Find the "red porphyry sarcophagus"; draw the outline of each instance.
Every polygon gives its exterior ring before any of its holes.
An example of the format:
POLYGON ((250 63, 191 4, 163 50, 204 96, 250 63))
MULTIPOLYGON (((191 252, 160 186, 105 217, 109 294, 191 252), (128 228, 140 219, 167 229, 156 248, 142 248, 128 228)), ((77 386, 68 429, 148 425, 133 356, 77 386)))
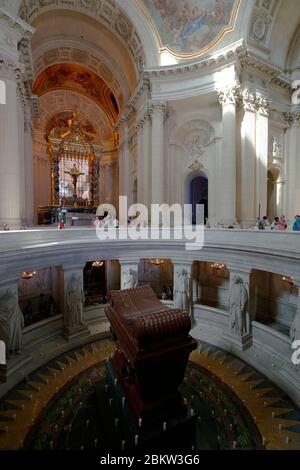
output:
POLYGON ((188 313, 182 310, 169 308, 158 299, 149 285, 138 288, 111 292, 110 303, 105 312, 111 325, 111 329, 117 340, 117 349, 112 358, 113 369, 122 388, 130 409, 136 422, 142 417, 144 423, 151 423, 156 420, 171 417, 184 410, 185 406, 178 389, 184 378, 185 371, 190 353, 197 347, 197 343, 189 334, 191 323, 188 313))

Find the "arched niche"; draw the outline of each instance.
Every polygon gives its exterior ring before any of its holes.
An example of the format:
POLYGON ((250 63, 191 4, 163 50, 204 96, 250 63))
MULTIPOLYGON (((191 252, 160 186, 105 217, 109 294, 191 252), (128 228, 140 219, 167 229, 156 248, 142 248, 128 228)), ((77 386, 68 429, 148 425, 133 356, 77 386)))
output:
POLYGON ((173 187, 171 197, 171 202, 190 203, 190 185, 192 180, 199 176, 205 177, 209 180, 207 200, 209 200, 208 215, 209 219, 215 219, 215 183, 218 179, 217 172, 215 131, 213 126, 208 122, 203 119, 195 118, 191 116, 186 116, 186 119, 174 128, 171 132, 169 140, 170 148, 168 159, 170 181, 173 181, 173 187))
POLYGON ((201 210, 201 222, 205 222, 209 215, 208 210, 209 192, 208 194, 209 183, 207 173, 204 171, 197 170, 193 170, 185 176, 184 193, 184 204, 192 204, 192 220, 193 226, 196 222, 196 204, 204 206, 201 210))

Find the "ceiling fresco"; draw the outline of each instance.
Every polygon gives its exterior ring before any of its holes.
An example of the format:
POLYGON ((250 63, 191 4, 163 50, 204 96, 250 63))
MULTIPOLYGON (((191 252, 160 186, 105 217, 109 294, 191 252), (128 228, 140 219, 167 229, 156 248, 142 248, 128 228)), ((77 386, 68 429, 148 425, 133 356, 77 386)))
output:
POLYGON ((239 0, 143 0, 143 3, 151 17, 151 21, 156 31, 162 49, 167 49, 175 55, 182 56, 191 56, 203 53, 215 45, 221 38, 225 32, 233 28, 239 4, 239 0))
POLYGON ((33 86, 33 93, 39 96, 50 91, 60 89, 75 91, 89 97, 103 109, 107 115, 112 126, 115 124, 119 113, 118 105, 112 92, 105 82, 93 72, 81 66, 72 64, 56 64, 49 67, 39 74, 33 86))

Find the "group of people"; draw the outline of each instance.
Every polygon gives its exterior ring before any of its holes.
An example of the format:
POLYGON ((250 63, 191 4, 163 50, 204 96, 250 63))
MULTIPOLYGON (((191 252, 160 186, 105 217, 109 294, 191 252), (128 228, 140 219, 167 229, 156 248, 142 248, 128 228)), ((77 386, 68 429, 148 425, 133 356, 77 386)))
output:
MULTIPOLYGON (((261 230, 265 230, 284 231, 288 229, 288 223, 284 215, 279 216, 281 217, 274 217, 273 221, 271 223, 267 216, 261 217, 263 218, 258 219, 258 229, 261 230)), ((296 215, 294 220, 291 226, 292 231, 300 231, 300 215, 296 215)))

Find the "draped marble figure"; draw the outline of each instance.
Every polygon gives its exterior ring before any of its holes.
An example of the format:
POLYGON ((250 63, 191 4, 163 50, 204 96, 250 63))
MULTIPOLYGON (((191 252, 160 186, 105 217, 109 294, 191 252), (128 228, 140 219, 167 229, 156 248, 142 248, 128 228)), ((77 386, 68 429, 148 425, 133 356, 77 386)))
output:
POLYGON ((183 269, 177 273, 175 285, 174 300, 174 307, 180 309, 188 311, 189 309, 189 280, 187 272, 183 269))
POLYGON ((137 287, 137 283, 136 274, 134 270, 127 268, 129 269, 125 269, 122 274, 122 284, 121 288, 122 290, 135 288, 137 287))
POLYGON ((68 284, 66 295, 67 319, 67 326, 72 327, 77 326, 84 323, 83 316, 83 304, 85 299, 84 296, 81 279, 77 277, 73 274, 68 284))
POLYGON ((231 329, 235 331, 238 335, 242 336, 250 332, 249 331, 247 317, 247 313, 248 293, 242 278, 238 276, 234 276, 232 285, 230 290, 229 297, 229 306, 231 322, 231 329))
POLYGON ((0 299, 0 339, 5 342, 8 353, 20 353, 23 348, 23 338, 24 318, 18 303, 17 295, 8 289, 5 293, 0 299))
POLYGON ((293 321, 291 325, 290 332, 290 338, 292 342, 299 340, 300 340, 300 306, 299 306, 296 313, 293 321))

